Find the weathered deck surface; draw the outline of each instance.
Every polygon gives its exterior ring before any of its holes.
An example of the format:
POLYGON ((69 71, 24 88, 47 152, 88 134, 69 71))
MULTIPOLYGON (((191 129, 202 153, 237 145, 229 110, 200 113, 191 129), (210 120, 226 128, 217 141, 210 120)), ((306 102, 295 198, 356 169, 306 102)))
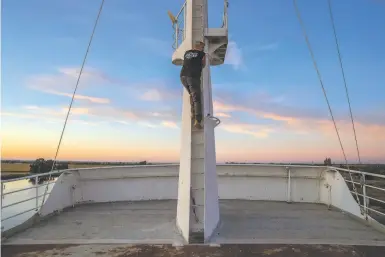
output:
POLYGON ((350 245, 354 244, 373 245, 385 245, 385 234, 377 231, 371 227, 364 224, 337 210, 328 210, 326 206, 321 204, 291 203, 256 201, 221 201, 221 217, 222 223, 218 228, 219 235, 213 238, 213 242, 223 244, 228 243, 232 244, 259 243, 296 244, 345 244, 350 245))
POLYGON ((2 249, 3 256, 12 257, 87 257, 209 257, 304 257, 384 257, 385 247, 367 246, 347 246, 325 245, 225 245, 218 247, 214 247, 199 245, 190 245, 182 247, 174 247, 170 245, 137 245, 133 246, 123 245, 88 245, 76 246, 62 245, 58 246, 52 245, 29 245, 25 246, 4 246, 2 249))
POLYGON ((14 236, 3 243, 4 256, 54 256, 58 257, 65 256, 112 256, 116 257, 127 256, 238 256, 250 256, 254 253, 260 253, 267 256, 271 252, 277 256, 374 256, 378 255, 358 255, 364 248, 374 252, 384 253, 385 248, 376 246, 385 246, 385 234, 377 231, 336 210, 327 210, 326 206, 314 204, 292 204, 273 202, 230 200, 220 202, 221 212, 221 223, 216 234, 212 239, 213 243, 221 244, 221 247, 214 247, 188 246, 180 248, 172 248, 170 244, 178 244, 182 242, 175 228, 176 201, 152 201, 94 204, 80 206, 66 211, 23 232, 14 236), (351 245, 371 245, 372 247, 355 247, 351 245), (151 246, 151 244, 164 244, 167 246, 151 246), (131 246, 134 244, 148 244, 144 245, 131 246), (251 244, 239 246, 233 244, 251 244), (227 251, 232 251, 232 255, 228 255, 227 251), (232 244, 227 246, 222 244, 232 244))
POLYGON ((102 243, 141 243, 148 242, 158 244, 171 244, 178 241, 179 237, 175 226, 176 201, 140 201, 136 202, 101 203, 81 205, 75 208, 71 209, 40 223, 25 231, 12 237, 5 242, 8 244, 85 244, 89 243, 93 244, 102 243))

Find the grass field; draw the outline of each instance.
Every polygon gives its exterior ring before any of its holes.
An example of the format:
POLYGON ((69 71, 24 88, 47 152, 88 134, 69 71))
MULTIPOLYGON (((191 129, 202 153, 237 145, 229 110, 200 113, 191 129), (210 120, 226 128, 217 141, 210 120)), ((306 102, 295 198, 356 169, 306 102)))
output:
MULTIPOLYGON (((4 173, 28 173, 30 168, 28 163, 1 163, 1 172, 4 173)), ((100 167, 105 165, 95 164, 96 165, 88 164, 71 164, 70 163, 69 168, 79 168, 96 167, 100 167)))

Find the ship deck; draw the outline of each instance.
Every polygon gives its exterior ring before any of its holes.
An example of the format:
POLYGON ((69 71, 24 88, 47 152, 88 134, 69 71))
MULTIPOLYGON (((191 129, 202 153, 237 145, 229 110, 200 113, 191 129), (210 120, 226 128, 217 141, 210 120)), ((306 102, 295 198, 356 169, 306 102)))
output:
MULTIPOLYGON (((84 253, 84 247, 91 249, 106 249, 119 248, 119 244, 127 246, 127 244, 175 244, 179 245, 183 241, 177 232, 175 224, 176 201, 141 201, 137 202, 102 203, 81 205, 63 212, 37 224, 3 242, 4 249, 12 249, 30 251, 36 251, 36 245, 62 248, 63 256, 71 256, 68 249, 79 249, 84 253), (67 245, 79 245, 70 247, 67 245)), ((228 244, 282 244, 289 245, 293 244, 310 245, 347 245, 385 246, 385 234, 337 210, 328 210, 325 205, 315 204, 256 201, 228 200, 220 200, 221 221, 216 234, 212 239, 212 243, 217 245, 228 244)), ((61 256, 58 252, 55 256, 61 256)))

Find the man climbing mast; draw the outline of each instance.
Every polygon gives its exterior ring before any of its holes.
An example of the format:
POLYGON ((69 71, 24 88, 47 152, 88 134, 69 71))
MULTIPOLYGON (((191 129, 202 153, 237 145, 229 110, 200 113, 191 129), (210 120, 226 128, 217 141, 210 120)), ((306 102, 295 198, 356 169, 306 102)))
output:
POLYGON ((193 49, 185 52, 183 64, 180 75, 181 82, 188 92, 190 96, 191 114, 192 118, 194 118, 194 127, 200 129, 202 128, 201 122, 202 120, 201 92, 201 79, 202 69, 206 66, 206 61, 205 54, 203 50, 205 46, 204 42, 198 41, 195 44, 193 49))

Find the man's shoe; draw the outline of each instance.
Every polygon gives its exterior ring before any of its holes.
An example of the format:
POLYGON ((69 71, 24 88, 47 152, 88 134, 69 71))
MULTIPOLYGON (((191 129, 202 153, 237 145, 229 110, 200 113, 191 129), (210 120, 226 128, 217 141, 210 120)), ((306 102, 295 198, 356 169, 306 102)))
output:
POLYGON ((201 123, 196 120, 195 119, 194 126, 194 127, 198 129, 202 129, 201 123))

